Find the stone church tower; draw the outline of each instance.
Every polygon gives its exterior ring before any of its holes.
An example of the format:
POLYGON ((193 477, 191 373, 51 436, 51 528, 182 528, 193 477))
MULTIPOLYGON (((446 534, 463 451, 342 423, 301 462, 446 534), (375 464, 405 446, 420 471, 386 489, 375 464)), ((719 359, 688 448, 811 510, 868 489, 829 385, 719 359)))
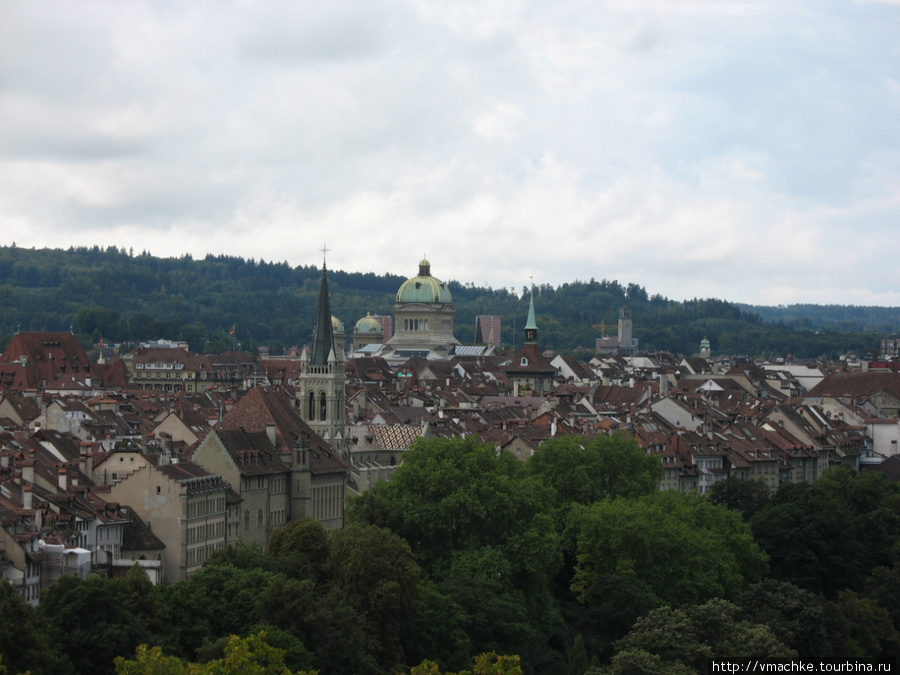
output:
POLYGON ((345 359, 343 345, 335 345, 335 326, 331 315, 326 268, 323 261, 323 271, 319 292, 313 343, 309 357, 304 350, 301 362, 300 382, 301 398, 300 410, 302 419, 340 455, 345 456, 348 449, 348 437, 345 418, 346 388, 345 359))
POLYGON ((618 322, 618 350, 624 353, 633 355, 637 347, 637 343, 633 336, 633 322, 631 309, 627 306, 623 306, 620 311, 618 322))

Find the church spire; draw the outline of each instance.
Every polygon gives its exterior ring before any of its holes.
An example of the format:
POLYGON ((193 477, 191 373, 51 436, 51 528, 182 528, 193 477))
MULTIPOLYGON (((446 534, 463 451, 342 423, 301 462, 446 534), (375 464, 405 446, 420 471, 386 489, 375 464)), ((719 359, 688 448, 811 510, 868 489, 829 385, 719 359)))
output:
POLYGON ((525 340, 526 344, 532 343, 537 344, 537 329, 534 306, 534 286, 532 282, 530 302, 528 315, 525 327, 525 340))
POLYGON ((323 248, 323 267, 318 299, 317 315, 310 364, 318 366, 327 365, 330 357, 334 351, 334 335, 331 317, 330 300, 327 283, 327 273, 324 255, 328 248, 323 248))

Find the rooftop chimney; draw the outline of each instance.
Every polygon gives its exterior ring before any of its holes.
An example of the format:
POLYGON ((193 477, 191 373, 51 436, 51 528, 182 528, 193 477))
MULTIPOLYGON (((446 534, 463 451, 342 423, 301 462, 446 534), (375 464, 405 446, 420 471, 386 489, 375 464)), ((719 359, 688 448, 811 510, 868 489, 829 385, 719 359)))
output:
POLYGON ((269 440, 273 447, 276 447, 276 424, 266 424, 266 433, 269 440))
POLYGON ((25 484, 23 487, 22 499, 23 503, 23 508, 27 510, 32 509, 33 499, 32 485, 25 484))
POLYGON ((22 479, 23 483, 33 484, 35 475, 34 472, 34 468, 35 464, 33 460, 26 460, 21 463, 22 471, 22 479))
POLYGON ((63 492, 67 491, 67 472, 65 467, 60 467, 58 474, 58 478, 59 490, 63 492))

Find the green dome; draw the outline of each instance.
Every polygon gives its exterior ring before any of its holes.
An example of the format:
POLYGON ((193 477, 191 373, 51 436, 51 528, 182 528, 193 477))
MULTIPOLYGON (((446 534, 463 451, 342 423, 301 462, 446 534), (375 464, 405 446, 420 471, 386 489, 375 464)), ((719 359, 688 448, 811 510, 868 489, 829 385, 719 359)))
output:
POLYGON ((378 320, 374 318, 368 313, 366 317, 362 318, 355 324, 355 333, 383 333, 382 325, 378 320))
POLYGON ((452 296, 446 284, 430 274, 430 263, 426 258, 419 262, 419 275, 409 279, 402 284, 396 295, 396 302, 401 303, 415 302, 434 303, 452 303, 452 296))
POLYGON ((340 333, 344 333, 344 327, 342 322, 336 317, 332 315, 331 319, 332 327, 333 332, 340 333))

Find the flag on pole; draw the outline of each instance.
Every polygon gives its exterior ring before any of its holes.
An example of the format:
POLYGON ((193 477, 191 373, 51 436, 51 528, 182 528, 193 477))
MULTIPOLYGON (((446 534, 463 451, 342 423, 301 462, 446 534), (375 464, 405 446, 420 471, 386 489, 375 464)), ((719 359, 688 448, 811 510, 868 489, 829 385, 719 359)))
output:
POLYGON ((229 333, 229 335, 235 335, 235 325, 233 325, 229 333))

